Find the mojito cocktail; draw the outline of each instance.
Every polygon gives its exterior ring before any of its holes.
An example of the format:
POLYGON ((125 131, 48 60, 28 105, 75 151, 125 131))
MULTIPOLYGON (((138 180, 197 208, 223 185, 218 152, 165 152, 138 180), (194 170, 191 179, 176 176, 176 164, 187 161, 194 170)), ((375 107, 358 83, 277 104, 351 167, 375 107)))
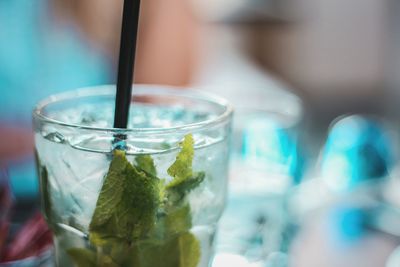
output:
POLYGON ((39 104, 34 113, 35 141, 41 185, 42 207, 47 221, 55 235, 56 264, 60 267, 66 266, 89 267, 93 266, 150 267, 207 267, 213 255, 213 241, 217 223, 224 207, 226 191, 230 127, 232 108, 222 99, 190 90, 163 89, 147 86, 135 86, 128 129, 112 129, 115 89, 112 85, 80 90, 50 97, 39 104))

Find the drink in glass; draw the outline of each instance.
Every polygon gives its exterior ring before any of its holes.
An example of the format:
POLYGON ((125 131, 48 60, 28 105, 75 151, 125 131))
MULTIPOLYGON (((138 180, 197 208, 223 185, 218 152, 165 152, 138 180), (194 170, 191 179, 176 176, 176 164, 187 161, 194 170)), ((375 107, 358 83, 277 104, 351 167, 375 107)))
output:
POLYGON ((197 267, 208 266, 213 253, 213 240, 217 224, 224 206, 226 191, 230 128, 232 109, 225 101, 217 97, 190 90, 164 89, 148 86, 135 86, 128 129, 112 129, 115 89, 112 85, 75 91, 50 97, 39 104, 34 112, 35 138, 41 185, 42 207, 47 221, 55 235, 56 264, 61 267, 66 266, 88 267, 92 266, 177 267, 197 267))

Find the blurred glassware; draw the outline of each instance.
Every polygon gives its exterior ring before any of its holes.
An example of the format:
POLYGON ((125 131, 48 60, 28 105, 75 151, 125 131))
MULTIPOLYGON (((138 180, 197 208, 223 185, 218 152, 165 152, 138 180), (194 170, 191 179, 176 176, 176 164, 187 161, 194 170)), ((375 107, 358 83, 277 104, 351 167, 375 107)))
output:
POLYGON ((373 118, 369 118, 357 115, 340 118, 334 123, 330 131, 323 153, 321 161, 321 176, 332 189, 340 191, 346 191, 351 190, 364 181, 368 180, 384 178, 388 176, 389 172, 394 167, 394 156, 393 141, 390 130, 383 122, 373 118))
POLYGON ((303 107, 301 99, 290 92, 286 85, 261 70, 252 62, 247 57, 241 47, 241 36, 234 32, 221 30, 217 43, 208 58, 213 62, 206 63, 205 72, 201 73, 198 85, 201 89, 219 94, 229 100, 234 106, 236 111, 233 126, 233 150, 231 156, 230 186, 227 206, 220 225, 216 259, 214 267, 226 266, 226 262, 234 258, 240 257, 251 264, 269 264, 275 267, 286 264, 286 244, 291 238, 291 230, 287 225, 285 206, 285 194, 292 185, 300 182, 303 174, 304 158, 299 148, 298 131, 303 118, 303 107))
MULTIPOLYGON (((356 250, 360 247, 368 248, 368 242, 359 242, 377 235, 400 237, 400 209, 393 202, 389 194, 392 182, 390 175, 394 165, 394 160, 396 153, 394 146, 394 135, 389 126, 379 119, 363 116, 349 116, 341 118, 334 122, 329 133, 321 158, 319 174, 313 174, 314 178, 307 181, 291 192, 289 206, 292 217, 291 221, 296 223, 300 230, 299 236, 292 247, 291 265, 296 266, 304 266, 294 264, 302 261, 304 250, 307 245, 305 234, 310 234, 311 229, 322 228, 323 236, 313 238, 324 239, 324 248, 333 253, 343 248, 350 250, 356 250)), ((341 266, 347 262, 339 257, 333 260, 328 257, 324 262, 330 266, 341 266)), ((362 258, 353 257, 346 264, 350 262, 357 265, 362 264, 362 258)), ((380 257, 379 253, 365 256, 380 257)), ((319 240, 313 240, 315 245, 319 240)), ((309 263, 313 261, 311 257, 309 263)))
POLYGON ((357 115, 344 116, 333 122, 328 135, 326 143, 321 152, 320 158, 316 165, 314 170, 307 175, 307 182, 302 186, 301 191, 309 193, 303 194, 304 198, 298 199, 297 206, 297 210, 311 210, 320 206, 324 203, 328 202, 338 194, 356 191, 362 185, 382 179, 388 179, 395 165, 394 162, 398 152, 395 147, 396 141, 395 134, 389 125, 381 120, 375 118, 357 115))
POLYGON ((286 260, 286 243, 290 238, 286 233, 287 216, 284 208, 285 196, 289 188, 301 181, 304 168, 303 156, 300 152, 297 133, 298 120, 285 114, 267 110, 237 109, 233 126, 233 149, 231 156, 230 182, 227 206, 221 220, 217 241, 217 254, 213 267, 225 266, 229 262, 240 257, 243 262, 247 262, 249 266, 262 266, 269 264, 274 267, 285 266, 286 260))

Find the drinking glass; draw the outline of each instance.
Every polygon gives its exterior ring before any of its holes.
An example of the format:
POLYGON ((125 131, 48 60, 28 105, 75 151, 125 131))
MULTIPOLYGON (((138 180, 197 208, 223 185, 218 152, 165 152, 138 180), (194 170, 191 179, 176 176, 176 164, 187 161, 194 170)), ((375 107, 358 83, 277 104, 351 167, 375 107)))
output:
POLYGON ((115 86, 105 86, 83 89, 52 96, 39 103, 33 113, 36 148, 41 185, 42 206, 47 222, 55 234, 55 255, 57 266, 86 266, 185 267, 208 266, 213 254, 213 241, 217 223, 223 210, 226 196, 230 128, 233 109, 225 100, 199 91, 134 85, 128 128, 124 129, 113 128, 115 86))

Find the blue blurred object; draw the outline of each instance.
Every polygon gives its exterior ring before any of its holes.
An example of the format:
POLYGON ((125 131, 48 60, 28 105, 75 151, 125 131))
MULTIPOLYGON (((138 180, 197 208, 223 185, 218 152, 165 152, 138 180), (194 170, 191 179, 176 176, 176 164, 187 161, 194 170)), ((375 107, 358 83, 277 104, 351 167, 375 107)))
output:
POLYGON ((38 193, 39 183, 38 179, 36 175, 35 163, 33 157, 29 157, 29 158, 22 160, 19 162, 9 165, 9 176, 12 177, 10 184, 12 190, 15 195, 20 198, 22 197, 25 199, 32 199, 36 197, 38 193))
POLYGON ((16 119, 30 124, 32 108, 37 101, 50 94, 74 88, 110 82, 110 71, 108 62, 100 53, 88 45, 72 25, 57 24, 50 19, 47 0, 24 1, 2 0, 0 4, 0 32, 4 41, 0 42, 0 90, 1 94, 0 103, 0 120, 12 121, 16 119))
POLYGON ((391 147, 392 143, 385 127, 378 121, 360 116, 353 115, 339 120, 333 126, 331 130, 323 152, 322 163, 322 176, 332 188, 341 191, 351 190, 357 187, 361 182, 386 177, 390 168, 392 167, 394 154, 391 147))
POLYGON ((254 165, 255 163, 263 168, 284 173, 290 175, 293 180, 292 184, 298 184, 301 182, 304 171, 305 162, 296 138, 290 128, 287 127, 276 118, 272 116, 263 116, 265 117, 254 116, 253 118, 249 118, 244 128, 243 133, 242 156, 244 160, 250 162, 254 165))
MULTIPOLYGON (((31 112, 36 102, 48 95, 74 88, 107 83, 111 82, 111 66, 105 57, 88 44, 77 30, 72 25, 54 22, 49 13, 49 2, 45 0, 26 1, 2 0, 0 4, 0 30, 2 41, 0 47, 0 125, 14 126, 20 128, 25 128, 27 132, 31 132, 31 112)), ((21 155, 21 160, 9 166, 13 188, 17 197, 30 197, 38 194, 38 190, 33 163, 22 160, 27 157, 34 157, 31 155, 21 155)))
POLYGON ((394 163, 394 152, 388 129, 378 120, 357 115, 342 118, 333 125, 329 134, 322 156, 322 177, 336 194, 338 203, 329 209, 328 223, 331 229, 332 236, 341 244, 350 244, 354 241, 360 240, 370 229, 382 230, 382 225, 377 225, 374 219, 382 217, 376 203, 383 200, 378 197, 381 193, 383 178, 387 178, 394 163))
POLYGON ((359 240, 364 236, 367 230, 368 214, 363 208, 357 207, 338 205, 331 210, 328 219, 331 236, 334 239, 340 243, 338 244, 343 244, 355 242, 359 240))

